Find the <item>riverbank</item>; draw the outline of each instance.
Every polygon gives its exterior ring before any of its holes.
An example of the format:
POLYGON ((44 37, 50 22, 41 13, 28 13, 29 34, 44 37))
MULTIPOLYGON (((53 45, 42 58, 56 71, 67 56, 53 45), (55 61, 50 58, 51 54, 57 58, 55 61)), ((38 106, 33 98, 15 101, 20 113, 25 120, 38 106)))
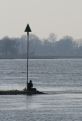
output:
POLYGON ((28 90, 0 90, 0 95, 33 95, 40 94, 44 94, 44 93, 37 90, 33 91, 35 90, 26 91, 28 90))

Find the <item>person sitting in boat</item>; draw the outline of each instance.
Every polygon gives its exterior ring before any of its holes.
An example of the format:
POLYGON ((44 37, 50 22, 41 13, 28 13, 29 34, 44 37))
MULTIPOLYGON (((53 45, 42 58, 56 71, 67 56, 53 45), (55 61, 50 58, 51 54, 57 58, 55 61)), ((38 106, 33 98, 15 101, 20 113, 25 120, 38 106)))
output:
POLYGON ((30 80, 28 84, 28 90, 32 90, 33 86, 32 80, 30 80))

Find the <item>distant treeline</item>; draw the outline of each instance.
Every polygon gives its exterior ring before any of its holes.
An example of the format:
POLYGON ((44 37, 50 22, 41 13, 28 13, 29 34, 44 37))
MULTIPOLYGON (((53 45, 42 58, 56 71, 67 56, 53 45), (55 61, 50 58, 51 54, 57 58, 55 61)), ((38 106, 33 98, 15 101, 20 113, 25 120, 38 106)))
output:
MULTIPOLYGON (((82 45, 80 40, 80 45, 78 40, 76 41, 71 37, 70 36, 66 36, 58 40, 54 33, 50 34, 48 38, 46 39, 41 39, 35 35, 31 34, 30 37, 30 41, 29 45, 30 43, 29 50, 29 58, 38 58, 36 59, 41 58, 39 59, 44 58, 81 58, 82 56, 82 45)), ((9 59, 8 58, 18 59, 22 58, 20 59, 25 59, 27 56, 27 40, 26 36, 23 36, 19 38, 13 38, 5 37, 0 40, 0 58, 5 58, 9 59)))

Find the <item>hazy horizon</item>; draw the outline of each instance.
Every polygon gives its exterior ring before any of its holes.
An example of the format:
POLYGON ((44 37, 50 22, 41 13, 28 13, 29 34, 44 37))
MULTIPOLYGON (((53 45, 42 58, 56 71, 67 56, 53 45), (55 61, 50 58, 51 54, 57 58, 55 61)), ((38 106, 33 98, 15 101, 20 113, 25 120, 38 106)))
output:
POLYGON ((54 33, 59 37, 66 36, 64 35, 69 35, 77 39, 78 38, 82 38, 82 34, 81 30, 82 26, 81 21, 82 23, 82 13, 81 15, 82 7, 82 1, 80 0, 59 0, 33 0, 20 0, 22 1, 16 0, 12 1, 10 0, 4 1, 6 0, 0 0, 0 37, 8 36, 13 37, 18 37, 24 34, 24 30, 27 24, 28 23, 29 23, 32 29, 32 33, 37 35, 41 38, 46 38, 50 33, 54 33))

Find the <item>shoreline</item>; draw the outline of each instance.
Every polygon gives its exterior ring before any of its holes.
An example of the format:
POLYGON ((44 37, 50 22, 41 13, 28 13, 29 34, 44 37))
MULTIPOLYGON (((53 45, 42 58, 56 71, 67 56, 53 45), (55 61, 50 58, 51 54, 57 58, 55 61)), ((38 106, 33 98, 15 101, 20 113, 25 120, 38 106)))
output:
POLYGON ((46 93, 41 92, 37 90, 34 91, 34 90, 29 91, 25 90, 0 90, 0 95, 34 95, 41 94, 45 94, 46 93))

